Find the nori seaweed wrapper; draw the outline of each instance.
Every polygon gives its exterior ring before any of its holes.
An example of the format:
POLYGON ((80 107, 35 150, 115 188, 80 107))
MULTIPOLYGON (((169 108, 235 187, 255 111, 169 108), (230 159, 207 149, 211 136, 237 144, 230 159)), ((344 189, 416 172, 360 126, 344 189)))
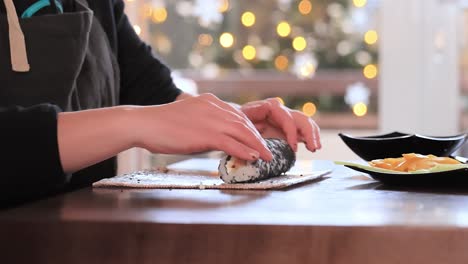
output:
POLYGON ((221 180, 232 183, 241 182, 253 182, 281 175, 291 169, 296 160, 295 153, 286 141, 282 139, 268 138, 270 139, 265 139, 268 147, 274 158, 269 162, 259 159, 253 162, 249 162, 244 168, 250 167, 250 170, 238 170, 228 175, 223 175, 223 173, 222 166, 226 166, 231 157, 228 156, 220 162, 220 166, 221 180), (246 175, 246 171, 251 172, 246 175), (238 173, 242 173, 242 175, 236 174, 238 173))

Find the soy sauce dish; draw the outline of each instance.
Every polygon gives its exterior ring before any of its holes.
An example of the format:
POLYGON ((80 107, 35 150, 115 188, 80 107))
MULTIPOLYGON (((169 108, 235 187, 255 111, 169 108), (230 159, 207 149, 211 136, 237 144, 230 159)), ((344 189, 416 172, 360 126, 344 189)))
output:
POLYGON ((393 157, 398 157, 405 153, 417 153, 425 155, 431 154, 437 156, 449 156, 462 146, 468 138, 468 133, 450 136, 439 137, 433 136, 428 136, 417 134, 411 134, 399 132, 393 132, 391 133, 359 137, 354 136, 343 133, 338 134, 345 144, 357 155, 361 158, 367 161, 378 159, 393 157))

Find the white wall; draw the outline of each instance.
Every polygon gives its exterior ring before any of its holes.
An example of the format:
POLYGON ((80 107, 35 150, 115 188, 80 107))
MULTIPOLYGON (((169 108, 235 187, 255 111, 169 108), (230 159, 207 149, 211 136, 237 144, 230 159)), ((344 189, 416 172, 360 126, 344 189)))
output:
POLYGON ((380 61, 379 114, 381 129, 385 132, 399 130, 404 132, 419 133, 430 135, 451 135, 460 132, 459 122, 460 118, 459 57, 458 53, 461 41, 460 28, 461 11, 455 1, 425 0, 383 0, 381 4, 380 43, 380 61))

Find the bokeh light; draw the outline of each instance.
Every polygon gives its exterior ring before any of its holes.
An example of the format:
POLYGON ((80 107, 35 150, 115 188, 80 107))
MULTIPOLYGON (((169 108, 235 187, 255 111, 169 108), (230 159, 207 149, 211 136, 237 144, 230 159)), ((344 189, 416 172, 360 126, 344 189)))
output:
POLYGON ((305 15, 309 14, 312 10, 312 3, 308 0, 303 0, 299 3, 298 8, 299 12, 303 15, 305 15))
POLYGON ((241 21, 244 26, 249 27, 253 26, 255 23, 256 18, 254 13, 250 12, 244 12, 241 17, 241 21))
POLYGON ((221 0, 221 5, 219 7, 219 12, 224 13, 228 11, 230 7, 230 5, 229 0, 221 0))
POLYGON ((158 8, 154 8, 152 12, 152 21, 155 23, 162 23, 166 21, 167 19, 167 12, 166 8, 162 7, 158 8))
POLYGON ((251 45, 246 45, 242 50, 243 57, 247 60, 253 60, 256 56, 256 48, 251 45))
POLYGON ((358 51, 355 55, 355 59, 357 63, 363 66, 368 64, 372 61, 372 57, 370 53, 369 55, 369 52, 361 50, 362 51, 358 51))
POLYGON ((276 57, 274 62, 275 66, 276 69, 280 71, 284 71, 288 68, 289 64, 289 61, 287 57, 283 55, 280 55, 276 57))
POLYGON ((353 5, 356 7, 363 7, 367 4, 367 0, 353 0, 353 5))
POLYGON ((291 32, 291 27, 288 22, 282 21, 277 26, 277 34, 282 37, 287 37, 291 32))
POLYGON ((229 48, 233 46, 234 42, 234 37, 231 33, 225 32, 223 33, 222 33, 219 39, 219 41, 222 47, 227 48, 229 48))
POLYGON ((292 43, 293 47, 296 51, 303 51, 307 46, 307 42, 304 37, 300 36, 295 38, 294 38, 292 43))
POLYGON ((353 112, 355 116, 361 117, 367 114, 367 105, 361 102, 360 103, 356 103, 353 107, 353 112))
POLYGON ((371 45, 376 43, 378 39, 378 33, 374 30, 370 30, 366 32, 364 36, 364 40, 366 44, 371 45))
POLYGON ((134 25, 133 27, 137 35, 140 35, 142 30, 140 26, 138 25, 134 25))
POLYGON ((151 18, 152 16, 153 10, 151 6, 152 5, 146 4, 143 7, 143 8, 142 12, 144 17, 147 18, 151 18))
POLYGON ((163 34, 159 34, 155 36, 153 41, 155 44, 155 46, 157 49, 161 54, 169 54, 172 50, 172 42, 170 38, 167 35, 163 34))
POLYGON ((314 64, 310 63, 308 63, 300 68, 300 77, 306 78, 315 75, 316 67, 314 64))
POLYGON ((366 78, 371 79, 375 78, 378 74, 378 69, 376 65, 374 64, 369 64, 365 66, 363 70, 363 74, 366 78))
POLYGON ((308 102, 303 105, 302 110, 305 115, 309 117, 311 117, 316 114, 317 109, 315 104, 311 102, 308 102))
POLYGON ((208 34, 200 34, 198 38, 198 41, 200 45, 205 46, 210 46, 212 44, 213 40, 212 36, 208 34))

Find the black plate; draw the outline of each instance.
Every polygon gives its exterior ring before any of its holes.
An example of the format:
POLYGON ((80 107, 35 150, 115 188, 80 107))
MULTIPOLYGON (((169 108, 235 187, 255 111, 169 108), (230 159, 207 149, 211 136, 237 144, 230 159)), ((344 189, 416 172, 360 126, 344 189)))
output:
POLYGON ((361 137, 357 137, 341 133, 339 135, 346 145, 356 154, 364 160, 368 161, 376 159, 401 157, 402 154, 409 153, 416 153, 426 155, 431 154, 437 156, 448 156, 462 146, 468 138, 468 133, 451 136, 441 137, 427 136, 416 134, 410 134, 398 132, 393 132, 386 134, 361 137))
POLYGON ((354 170, 362 172, 367 174, 371 177, 385 184, 393 185, 410 186, 459 186, 461 185, 468 186, 468 168, 459 169, 446 171, 429 173, 413 174, 409 174, 387 173, 380 172, 370 171, 366 169, 350 165, 345 165, 345 166, 354 170))

